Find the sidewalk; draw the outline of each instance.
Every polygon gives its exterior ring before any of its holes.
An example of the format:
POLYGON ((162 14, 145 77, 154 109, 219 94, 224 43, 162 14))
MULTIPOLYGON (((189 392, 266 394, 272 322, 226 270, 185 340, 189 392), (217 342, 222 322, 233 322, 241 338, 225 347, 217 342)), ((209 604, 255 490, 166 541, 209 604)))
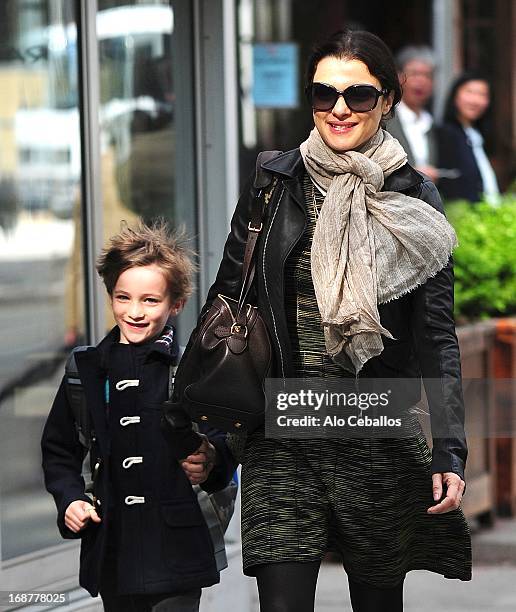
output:
MULTIPOLYGON (((476 532, 473 536, 473 578, 471 582, 463 582, 455 580, 447 580, 439 575, 423 571, 413 571, 408 574, 405 584, 405 612, 434 612, 439 609, 448 612, 514 612, 516 608, 516 519, 497 519, 494 527, 476 532)), ((316 600, 316 612, 341 612, 351 609, 347 587, 347 579, 339 563, 325 563, 320 571, 316 600)))
MULTIPOLYGON (((447 612, 514 612, 516 607, 516 519, 497 519, 493 528, 477 531, 473 536, 473 578, 471 582, 448 580, 434 573, 422 571, 413 571, 408 574, 405 584, 405 612, 435 612, 439 610, 447 612)), ((239 543, 228 546, 230 567, 222 573, 221 584, 204 590, 200 612, 259 612, 258 597, 255 580, 242 575, 239 543)), ((351 612, 346 575, 339 563, 324 563, 319 574, 315 612, 351 612)), ((100 601, 87 598, 83 590, 83 599, 64 609, 85 612, 95 612, 102 609, 100 601)))
MULTIPOLYGON (((447 580, 436 574, 422 571, 413 571, 408 574, 405 585, 405 612, 434 612, 439 609, 448 612, 514 612, 516 608, 516 567, 479 566, 474 568, 473 578, 471 582, 447 580)), ((324 564, 320 572, 316 600, 316 612, 338 612, 351 611, 346 578, 339 564, 324 564)))

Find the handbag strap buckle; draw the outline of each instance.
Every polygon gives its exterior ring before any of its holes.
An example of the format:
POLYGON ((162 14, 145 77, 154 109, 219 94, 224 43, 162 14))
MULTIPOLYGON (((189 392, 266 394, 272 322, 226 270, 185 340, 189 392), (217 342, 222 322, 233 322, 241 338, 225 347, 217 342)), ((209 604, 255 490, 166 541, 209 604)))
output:
POLYGON ((260 223, 259 227, 253 227, 251 221, 248 224, 248 231, 259 233, 260 233, 263 228, 263 223, 260 223))

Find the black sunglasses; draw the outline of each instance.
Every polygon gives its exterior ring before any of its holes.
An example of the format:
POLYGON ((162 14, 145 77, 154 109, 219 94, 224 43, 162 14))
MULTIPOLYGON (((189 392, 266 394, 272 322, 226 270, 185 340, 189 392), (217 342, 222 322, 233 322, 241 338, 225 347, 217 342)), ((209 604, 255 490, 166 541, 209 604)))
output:
POLYGON ((389 93, 388 89, 377 90, 374 86, 367 84, 358 84, 352 85, 341 91, 330 85, 323 83, 315 82, 306 88, 307 99, 315 111, 330 111, 335 105, 341 95, 344 99, 346 104, 349 109, 354 112, 368 112, 372 110, 376 107, 379 97, 389 93))

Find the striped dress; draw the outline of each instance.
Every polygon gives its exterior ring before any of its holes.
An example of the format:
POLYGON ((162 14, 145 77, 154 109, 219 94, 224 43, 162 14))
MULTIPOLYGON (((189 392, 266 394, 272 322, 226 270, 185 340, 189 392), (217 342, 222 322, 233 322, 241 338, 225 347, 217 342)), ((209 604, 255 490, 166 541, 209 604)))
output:
MULTIPOLYGON (((251 576, 256 565, 275 562, 321 560, 328 550, 339 551, 346 571, 355 582, 387 588, 397 585, 410 569, 424 569, 440 573, 447 578, 471 579, 471 548, 469 530, 461 509, 438 515, 430 515, 425 511, 432 505, 431 454, 421 429, 409 438, 391 439, 363 438, 296 440, 265 439, 263 431, 256 432, 248 438, 242 463, 242 536, 244 573, 251 576)), ((303 182, 308 216, 307 229, 285 263, 286 310, 295 370, 298 377, 321 377, 350 376, 326 355, 322 328, 310 271, 310 251, 316 220, 323 198, 306 174, 303 182)))

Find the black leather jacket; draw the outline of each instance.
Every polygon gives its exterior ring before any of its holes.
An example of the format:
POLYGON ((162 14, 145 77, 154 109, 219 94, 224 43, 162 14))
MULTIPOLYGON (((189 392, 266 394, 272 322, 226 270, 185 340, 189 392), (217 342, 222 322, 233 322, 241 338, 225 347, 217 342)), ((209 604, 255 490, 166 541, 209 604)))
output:
MULTIPOLYGON (((385 351, 365 364, 360 376, 382 378, 412 378, 422 376, 429 379, 449 379, 453 384, 441 386, 436 390, 434 384, 430 398, 431 419, 447 424, 447 430, 453 431, 453 437, 434 437, 432 473, 452 471, 463 477, 467 451, 463 427, 464 409, 460 380, 460 357, 453 316, 453 270, 451 259, 446 267, 420 287, 399 299, 379 306, 381 324, 389 330, 397 340, 383 339, 385 351)), ((307 221, 307 215, 302 183, 305 170, 299 148, 279 155, 261 166, 279 179, 267 209, 256 255, 255 300, 270 332, 275 355, 275 377, 293 377, 291 350, 285 311, 284 274, 285 261, 304 231, 307 221)), ((250 179, 241 195, 231 222, 231 230, 225 245, 222 261, 215 281, 210 289, 200 316, 199 323, 218 293, 238 299, 243 258, 254 191, 250 179)), ((422 199, 444 214, 441 201, 435 186, 407 164, 386 179, 384 190, 403 192, 407 195, 422 199)), ((181 388, 181 365, 177 374, 178 388, 181 388)))

